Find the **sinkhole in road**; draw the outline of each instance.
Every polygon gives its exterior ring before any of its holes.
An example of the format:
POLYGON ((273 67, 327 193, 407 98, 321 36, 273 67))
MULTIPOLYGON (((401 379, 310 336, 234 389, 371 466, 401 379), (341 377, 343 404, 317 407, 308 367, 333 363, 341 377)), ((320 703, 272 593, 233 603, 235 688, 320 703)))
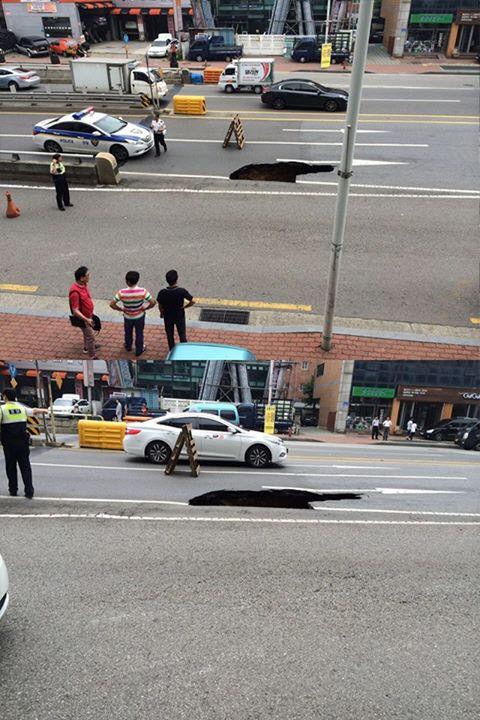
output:
POLYGON ((318 164, 296 161, 284 161, 286 162, 264 163, 256 163, 243 166, 231 173, 229 177, 230 180, 245 180, 286 182, 295 183, 297 176, 312 173, 317 173, 334 172, 335 166, 328 164, 318 164))
POLYGON ((252 490, 228 490, 222 489, 208 492, 190 499, 188 505, 215 506, 237 506, 268 507, 298 509, 312 509, 311 502, 319 502, 359 499, 363 496, 359 493, 347 492, 314 492, 305 490, 281 489, 269 489, 256 491, 252 490))

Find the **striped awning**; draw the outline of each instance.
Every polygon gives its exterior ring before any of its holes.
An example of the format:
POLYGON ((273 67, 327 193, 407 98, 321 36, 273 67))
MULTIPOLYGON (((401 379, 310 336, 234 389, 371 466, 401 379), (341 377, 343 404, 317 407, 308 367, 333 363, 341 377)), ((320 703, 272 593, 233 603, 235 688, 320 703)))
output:
POLYGON ((160 15, 162 12, 161 8, 151 8, 153 9, 149 9, 148 14, 151 15, 160 15))
POLYGON ((129 15, 140 15, 141 13, 141 9, 139 8, 130 8, 128 12, 129 15))

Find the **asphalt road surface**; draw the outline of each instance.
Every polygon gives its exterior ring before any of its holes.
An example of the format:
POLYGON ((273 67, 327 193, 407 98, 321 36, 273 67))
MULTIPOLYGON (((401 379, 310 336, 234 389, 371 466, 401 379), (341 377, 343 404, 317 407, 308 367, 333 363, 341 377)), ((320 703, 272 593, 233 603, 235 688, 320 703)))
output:
POLYGON ((0 698, 3 720, 69 720, 74 717, 84 720, 149 720, 160 715, 171 720, 212 720, 269 718, 276 720, 359 719, 477 720, 478 713, 479 522, 471 519, 369 519, 333 518, 311 512, 229 509, 127 507, 105 502, 93 508, 88 503, 16 502, 0 499, 1 550, 10 572, 11 603, 0 625, 0 698))
MULTIPOLYGON (((236 182, 226 179, 233 170, 250 163, 295 160, 339 162, 345 115, 302 111, 269 112, 255 95, 222 95, 215 86, 187 87, 182 92, 206 94, 210 114, 204 118, 167 117, 169 152, 156 159, 152 155, 128 163, 123 170, 125 182, 119 190, 73 190, 75 208, 60 217, 55 208, 52 188, 14 189, 14 197, 23 212, 20 220, 5 226, 4 249, 9 260, 0 270, 0 284, 33 288, 37 294, 63 298, 74 268, 83 263, 92 268, 92 293, 97 298, 108 298, 121 282, 124 272, 133 264, 142 271, 142 281, 151 288, 161 287, 165 270, 174 265, 181 271, 183 283, 198 297, 307 306, 317 313, 323 311, 336 192, 336 174, 304 176, 301 184, 236 182), (236 111, 244 119, 247 142, 244 151, 220 147, 230 116, 236 111)), ((337 309, 337 316, 446 325, 469 326, 471 316, 478 314, 478 168, 474 151, 477 129, 477 90, 474 77, 416 77, 368 76, 360 122, 337 309)), ((3 114, 0 141, 2 150, 35 150, 30 137, 32 124, 41 116, 26 114, 3 114)), ((341 76, 335 84, 348 86, 348 79, 341 76)), ((19 306, 29 302, 19 297, 19 306)))
MULTIPOLYGON (((32 455, 37 500, 39 505, 47 499, 70 500, 113 501, 133 507, 144 501, 159 507, 165 504, 186 506, 191 498, 214 490, 258 490, 270 488, 296 488, 324 492, 356 492, 361 496, 354 500, 332 500, 315 504, 316 511, 335 516, 339 513, 354 517, 387 514, 402 515, 417 511, 431 518, 437 513, 477 514, 480 519, 480 493, 478 485, 480 454, 455 448, 425 447, 419 441, 406 445, 381 443, 377 446, 322 444, 295 441, 287 444, 289 450, 288 461, 283 465, 256 470, 239 463, 203 462, 199 479, 192 478, 188 464, 181 464, 172 476, 165 476, 163 466, 156 466, 121 451, 107 451, 71 448, 33 448, 32 455)), ((24 504, 20 497, 16 503, 24 504)))

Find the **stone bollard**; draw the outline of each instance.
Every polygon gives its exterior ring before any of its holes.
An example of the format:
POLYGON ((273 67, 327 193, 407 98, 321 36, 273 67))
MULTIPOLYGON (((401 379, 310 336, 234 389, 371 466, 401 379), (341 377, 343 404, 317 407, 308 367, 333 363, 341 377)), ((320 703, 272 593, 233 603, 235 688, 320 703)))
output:
POLYGON ((114 185, 119 184, 121 180, 117 160, 111 153, 101 152, 95 156, 95 166, 99 185, 114 185))

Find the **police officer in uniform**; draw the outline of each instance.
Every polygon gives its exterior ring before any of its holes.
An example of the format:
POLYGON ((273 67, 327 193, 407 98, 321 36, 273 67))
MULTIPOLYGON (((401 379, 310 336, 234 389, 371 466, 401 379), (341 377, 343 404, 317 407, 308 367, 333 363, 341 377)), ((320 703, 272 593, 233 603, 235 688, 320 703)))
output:
POLYGON ((64 211, 66 207, 73 207, 73 205, 70 201, 69 187, 67 182, 65 165, 63 164, 61 155, 57 153, 58 154, 53 155, 52 161, 50 165, 50 173, 55 186, 57 205, 59 210, 64 211))
POLYGON ((38 413, 16 401, 16 394, 13 389, 8 388, 3 391, 4 405, 0 405, 0 439, 3 447, 10 496, 16 496, 18 492, 17 463, 20 470, 25 488, 25 497, 29 499, 33 498, 34 490, 32 479, 32 473, 29 456, 29 439, 27 429, 27 417, 38 413))

